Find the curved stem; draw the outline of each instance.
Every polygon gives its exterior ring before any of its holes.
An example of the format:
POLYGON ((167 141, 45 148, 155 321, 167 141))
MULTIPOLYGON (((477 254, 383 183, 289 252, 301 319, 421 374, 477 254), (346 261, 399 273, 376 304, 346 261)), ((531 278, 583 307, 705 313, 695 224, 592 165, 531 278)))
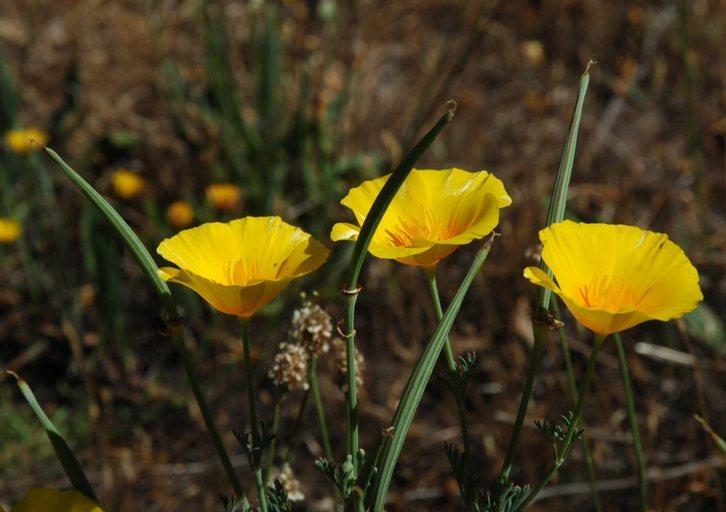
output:
POLYGON ((183 327, 181 323, 171 325, 172 340, 181 358, 183 367, 208 432, 229 480, 238 498, 244 504, 249 504, 241 484, 235 472, 218 430, 209 410, 206 400, 199 384, 196 378, 190 356, 183 338, 183 327))
POLYGON ((330 443, 324 407, 320 394, 318 385, 316 368, 317 364, 317 356, 312 355, 310 361, 310 369, 309 378, 310 386, 315 405, 321 431, 321 435, 325 454, 330 461, 334 460, 330 443))
POLYGON ((643 512, 647 512, 648 508, 647 501, 647 484, 643 451, 639 433, 631 382, 628 369, 627 359, 620 335, 617 332, 614 337, 617 350, 622 379, 626 400, 627 413, 635 452, 637 469, 640 501, 640 507, 643 512))
POLYGON ((259 499, 261 512, 267 512, 267 507, 265 489, 260 464, 261 454, 261 437, 258 428, 255 400, 254 379, 251 358, 249 325, 250 321, 249 318, 242 318, 242 334, 243 348, 245 363, 245 370, 252 438, 254 456, 250 457, 253 467, 253 471, 259 499))
POLYGON ((542 356, 548 327, 536 321, 533 325, 534 339, 534 344, 527 374, 515 422, 512 431, 505 458, 499 478, 502 483, 506 482, 509 478, 515 453, 519 443, 520 436, 531 395, 535 379, 542 356))
MULTIPOLYGON (((440 322, 443 316, 443 312, 440 300, 436 279, 436 266, 435 266, 424 269, 427 278, 435 309, 436 319, 440 322)), ((448 366, 450 371, 456 371, 457 365, 448 336, 447 335, 444 345, 445 352, 448 366)))
MULTIPOLYGON (((470 451, 468 431, 464 398, 460 392, 454 392, 456 400, 465 458, 469 459, 470 451)), ((437 321, 440 322, 443 316, 443 312, 437 285, 436 276, 436 266, 424 269, 427 277, 433 301, 437 321)), ((456 376, 458 367, 447 335, 444 346, 449 371, 456 376)))
POLYGON ((556 458, 553 462, 543 480, 534 488, 530 491, 525 499, 520 504, 514 512, 521 512, 537 495, 547 484, 565 461, 571 450, 582 414, 583 409, 585 404, 596 365, 598 355, 601 349, 606 336, 596 333, 594 344, 580 389, 570 425, 562 442, 556 458))
POLYGON ((270 443, 269 453, 267 466, 264 475, 264 482, 266 486, 269 483, 274 463, 276 448, 276 443, 279 430, 281 403, 285 392, 278 389, 275 394, 275 401, 273 417, 272 432, 273 437, 270 443))
MULTIPOLYGON (((585 432, 581 441, 589 479, 596 512, 603 512, 602 503, 598 487, 595 468, 589 441, 585 432)), ((563 329, 558 329, 563 356, 564 357, 570 391, 574 401, 577 401, 577 387, 576 380, 572 364, 571 354, 567 337, 563 329)), ((558 320, 561 319, 560 309, 558 300, 552 301, 552 309, 558 320)))
POLYGON ((307 403, 310 393, 309 389, 304 392, 292 430, 292 432, 289 437, 289 441, 283 458, 282 459, 283 463, 289 462, 297 439, 297 436, 299 432, 302 419, 307 403))

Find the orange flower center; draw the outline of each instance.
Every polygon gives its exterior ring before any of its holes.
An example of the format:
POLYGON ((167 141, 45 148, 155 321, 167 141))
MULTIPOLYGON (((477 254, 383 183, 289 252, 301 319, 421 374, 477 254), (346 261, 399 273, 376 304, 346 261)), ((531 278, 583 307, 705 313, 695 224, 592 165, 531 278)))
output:
POLYGON ((461 230, 459 226, 454 224, 453 222, 448 225, 444 226, 437 222, 433 213, 430 209, 422 208, 417 215, 410 215, 406 217, 399 216, 397 220, 397 224, 388 229, 385 229, 388 243, 392 246, 397 247, 408 247, 417 245, 417 242, 422 240, 431 241, 445 240, 459 234, 461 230))
POLYGON ((589 283, 582 286, 578 289, 584 305, 589 308, 614 312, 618 312, 627 307, 636 307, 642 299, 644 295, 638 296, 628 283, 624 279, 613 276, 596 274, 589 283))

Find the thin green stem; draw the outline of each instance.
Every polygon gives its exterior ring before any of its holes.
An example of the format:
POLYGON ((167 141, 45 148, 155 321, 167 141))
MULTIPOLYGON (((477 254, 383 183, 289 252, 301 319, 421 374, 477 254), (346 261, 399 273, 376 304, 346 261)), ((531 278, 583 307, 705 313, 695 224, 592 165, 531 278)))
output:
POLYGON ((289 441, 283 459, 282 458, 283 463, 289 462, 295 445, 300 428, 303 415, 306 408, 310 393, 308 388, 303 395, 294 424, 293 425, 292 431, 289 437, 289 441))
POLYGON ((348 454, 352 455, 353 463, 357 466, 357 457, 354 456, 358 451, 359 428, 357 420, 357 413, 358 403, 357 396, 355 348, 355 305, 358 291, 350 289, 346 295, 346 324, 347 328, 346 339, 346 351, 347 373, 348 386, 346 395, 347 417, 347 432, 348 454))
POLYGON ((534 337, 534 342, 528 370, 520 401, 516 419, 512 431, 506 453, 504 462, 499 476, 500 482, 505 483, 509 478, 515 453, 517 449, 523 425, 531 395, 535 379, 545 344, 546 335, 549 329, 546 325, 535 322, 533 325, 534 337))
POLYGON ((567 458, 571 451, 575 437, 589 391, 598 356, 606 336, 596 333, 593 347, 584 377, 578 393, 578 397, 573 414, 571 422, 564 439, 561 443, 556 457, 542 481, 528 493, 527 497, 523 500, 514 512, 520 512, 526 508, 537 495, 544 488, 567 458))
POLYGON ((318 384, 316 367, 317 365, 317 356, 312 354, 310 361, 310 369, 309 380, 311 392, 314 400, 319 423, 324 450, 326 457, 330 460, 334 460, 329 438, 324 406, 321 397, 318 384))
MULTIPOLYGON (((454 392, 455 396, 460 426, 465 458, 469 459, 470 451, 469 440, 464 397, 458 392, 454 392)), ((437 321, 440 322, 443 316, 443 312, 440 299, 436 278, 436 266, 424 269, 428 280, 434 306, 437 321)), ((448 336, 447 336, 444 344, 444 348, 449 369, 452 375, 456 375, 458 368, 448 336)))
POLYGON ((267 512, 266 494, 260 464, 261 438, 258 425, 255 401, 254 378, 251 358, 249 326, 250 322, 249 318, 242 318, 242 336, 245 364, 246 384, 248 396, 248 402, 253 445, 252 450, 257 453, 249 459, 253 465, 253 471, 259 499, 261 512, 267 512))
POLYGON ((627 413, 635 452, 638 477, 640 504, 642 512, 647 512, 648 508, 647 501, 647 484, 644 457, 639 432, 633 396, 631 380, 629 375, 627 359, 620 335, 617 332, 614 337, 617 350, 622 379, 626 400, 627 413))
MULTIPOLYGON (((602 502, 597 484, 597 480, 595 468, 589 441, 585 432, 583 432, 581 441, 593 498, 595 506, 596 512, 603 512, 602 502)), ((567 337, 563 329, 559 328, 558 331, 563 355, 565 362, 570 391, 574 401, 577 401, 577 385, 572 363, 571 354, 567 337)), ((552 301, 552 307, 557 320, 561 319, 561 315, 558 300, 552 301)))
MULTIPOLYGON (((310 386, 310 390, 314 400, 320 428, 324 452, 327 460, 334 461, 328 430, 324 407, 321 397, 317 377, 317 355, 311 355, 309 366, 309 377, 308 381, 310 386)), ((332 487, 332 495, 334 503, 333 510, 338 511, 340 506, 337 487, 333 484, 332 487)))
POLYGON ((264 475, 264 481, 266 485, 270 482, 270 478, 272 471, 276 449, 276 443, 279 430, 281 403, 284 396, 284 391, 278 390, 275 394, 275 402, 273 415, 272 434, 272 438, 270 444, 267 467, 266 467, 264 475))
POLYGON ((241 484, 236 474, 218 430, 209 410, 206 399, 196 378, 190 356, 184 341, 183 331, 183 327, 181 323, 173 323, 170 328, 174 344, 181 358, 183 367, 208 432, 229 480, 239 500, 248 505, 248 501, 241 484))
MULTIPOLYGON (((440 321, 443 316, 443 312, 440 300, 440 296, 438 290, 436 278, 436 266, 435 266, 424 269, 428 282, 434 306, 437 321, 440 321)), ((457 370, 457 365, 448 335, 445 340, 444 349, 449 370, 453 372, 457 370)))

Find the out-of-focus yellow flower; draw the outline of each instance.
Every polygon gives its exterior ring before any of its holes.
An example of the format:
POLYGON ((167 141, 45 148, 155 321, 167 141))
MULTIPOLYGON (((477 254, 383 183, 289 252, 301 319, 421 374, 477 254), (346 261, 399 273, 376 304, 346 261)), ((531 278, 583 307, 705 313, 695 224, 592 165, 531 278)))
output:
POLYGON ((170 205, 167 210, 166 215, 168 221, 171 226, 178 229, 183 229, 189 227, 195 219, 194 211, 191 205, 187 202, 183 200, 177 200, 170 205))
POLYGON ((563 221, 540 231, 540 239, 543 244, 542 257, 553 273, 556 283, 538 267, 527 267, 523 275, 533 283, 550 289, 563 300, 576 319, 595 333, 606 335, 624 330, 646 321, 654 319, 666 321, 692 311, 703 298, 699 285, 698 273, 680 248, 668 239, 668 235, 642 230, 634 226, 578 223, 563 221))
POLYGON ((33 488, 26 495, 10 512, 103 512, 99 504, 89 499, 82 494, 76 491, 60 491, 52 489, 40 488, 33 488))
POLYGON ((294 279, 311 272, 321 266, 328 257, 329 251, 324 245, 299 228, 285 223, 278 217, 246 217, 226 223, 209 223, 183 231, 171 238, 162 241, 156 250, 162 257, 181 268, 166 267, 159 269, 159 275, 165 280, 181 284, 192 289, 219 311, 241 317, 248 317, 275 297, 294 279))
POLYGON ((119 198, 128 200, 138 197, 144 190, 146 185, 144 179, 134 172, 127 169, 118 169, 113 174, 111 179, 114 192, 119 198))
POLYGON ((240 187, 232 183, 216 183, 208 186, 206 190, 206 197, 215 209, 223 211, 232 212, 238 208, 240 200, 241 192, 240 187))
MULTIPOLYGON (((372 239, 369 250, 375 257, 396 260, 402 263, 431 268, 461 245, 467 244, 490 233, 499 222, 499 210, 512 202, 501 181, 486 171, 470 172, 454 168, 449 170, 412 170, 388 207, 372 239)), ((340 223, 334 225, 331 234, 332 241, 357 240, 362 225, 376 197, 391 175, 367 181, 351 190, 340 203, 353 211, 359 225, 340 223)))
POLYGON ((22 155, 26 155, 31 152, 41 149, 47 142, 48 138, 46 133, 34 127, 22 129, 11 130, 6 133, 4 138, 6 143, 11 150, 17 154, 22 155))
POLYGON ((16 221, 8 218, 0 218, 0 243, 11 243, 15 241, 19 237, 22 232, 22 228, 20 224, 16 221))

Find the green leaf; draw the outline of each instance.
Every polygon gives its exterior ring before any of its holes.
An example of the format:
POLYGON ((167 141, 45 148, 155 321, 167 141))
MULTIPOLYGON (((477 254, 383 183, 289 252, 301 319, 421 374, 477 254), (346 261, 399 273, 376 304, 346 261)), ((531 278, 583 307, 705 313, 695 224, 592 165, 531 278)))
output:
POLYGON ((377 476, 368 501, 376 512, 383 510, 392 475, 416 411, 440 353, 469 288, 488 255, 494 238, 490 238, 478 252, 468 272, 412 373, 405 387, 393 419, 393 432, 389 442, 385 444, 380 459, 377 476))
POLYGON ((113 207, 85 180, 75 171, 63 161, 59 155, 51 149, 46 147, 45 150, 57 165, 94 205, 99 211, 111 224, 132 254, 159 296, 165 308, 170 322, 176 322, 179 318, 175 302, 165 281, 160 278, 157 272, 158 267, 148 251, 136 234, 128 225, 113 207))
POLYGON ((21 392, 35 414, 45 431, 68 478, 76 491, 81 493, 90 499, 98 501, 94 491, 75 455, 63 437, 45 413, 42 407, 37 400, 28 384, 23 380, 14 372, 8 371, 8 373, 14 377, 21 392))

